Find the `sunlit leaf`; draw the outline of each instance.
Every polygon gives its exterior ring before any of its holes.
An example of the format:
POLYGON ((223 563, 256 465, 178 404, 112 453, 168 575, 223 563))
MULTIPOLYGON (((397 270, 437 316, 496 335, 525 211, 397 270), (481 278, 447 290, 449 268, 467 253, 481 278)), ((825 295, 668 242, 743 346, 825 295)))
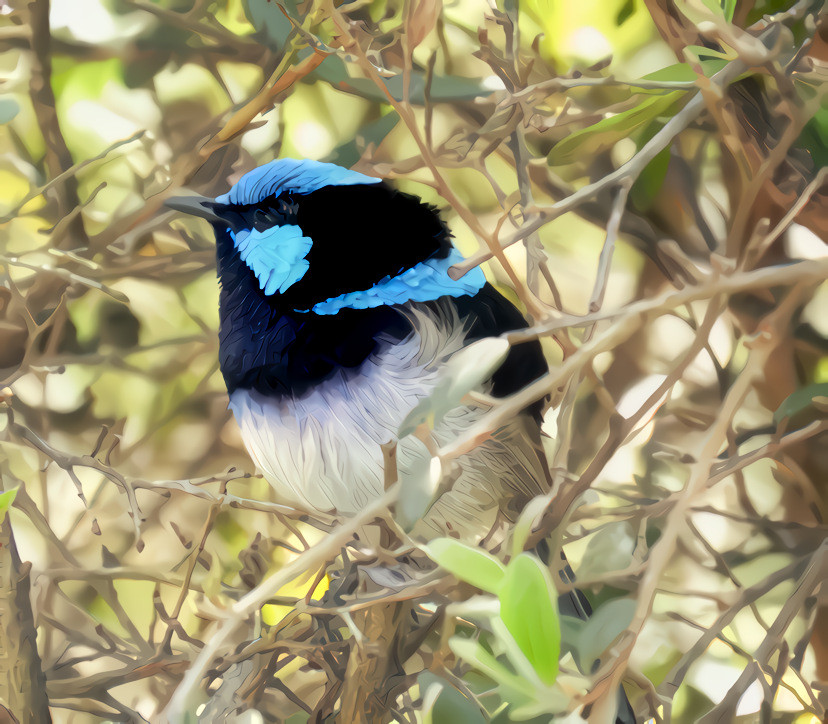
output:
POLYGON ((635 107, 603 119, 593 125, 571 134, 554 146, 547 157, 551 165, 560 165, 570 163, 582 157, 591 157, 612 147, 620 140, 628 137, 636 131, 663 114, 678 100, 685 94, 681 91, 675 91, 662 95, 647 96, 635 107))
POLYGON ((480 548, 467 545, 451 538, 438 538, 423 547, 426 553, 439 565, 457 578, 488 592, 497 592, 504 578, 504 565, 489 553, 480 548))
POLYGON ((4 522, 9 509, 13 503, 18 489, 16 488, 0 493, 0 522, 4 522))
POLYGON ((558 2, 554 0, 528 0, 520 4, 521 11, 526 14, 536 23, 543 35, 538 45, 541 56, 559 70, 564 70, 573 65, 590 65, 605 58, 624 56, 635 51, 647 43, 656 30, 643 0, 585 0, 575 3, 558 2))
POLYGON ((557 677, 561 635, 557 607, 557 593, 547 567, 534 555, 523 553, 511 561, 507 567, 498 593, 501 603, 501 617, 523 653, 544 683, 552 684, 557 677))

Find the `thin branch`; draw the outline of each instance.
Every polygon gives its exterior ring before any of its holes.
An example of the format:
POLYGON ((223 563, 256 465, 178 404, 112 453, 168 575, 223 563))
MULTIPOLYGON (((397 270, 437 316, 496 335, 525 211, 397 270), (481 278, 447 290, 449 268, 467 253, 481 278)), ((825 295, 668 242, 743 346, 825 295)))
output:
MULTIPOLYGON (((625 181, 633 182, 651 161, 663 150, 705 110, 705 102, 702 93, 698 92, 690 98, 685 106, 677 113, 628 161, 613 172, 582 188, 547 208, 540 208, 531 220, 509 238, 499 243, 498 248, 502 250, 520 241, 536 231, 550 221, 560 216, 597 195, 602 191, 625 181)), ((737 58, 712 77, 710 81, 723 89, 746 71, 746 64, 737 58)), ((449 273, 454 279, 459 278, 471 269, 493 257, 494 251, 480 253, 452 267, 449 273)))
POLYGON ((755 665, 746 667, 720 703, 710 712, 698 721, 702 724, 726 724, 733 721, 738 702, 754 678, 763 675, 763 670, 768 664, 769 657, 782 644, 784 635, 795 617, 799 614, 805 600, 812 595, 817 588, 824 585, 828 575, 828 541, 825 541, 814 553, 808 561, 805 569, 797 582, 795 591, 788 597, 766 635, 754 654, 755 665))
POLYGON ((323 539, 268 578, 230 607, 225 618, 207 638, 207 642, 184 676, 164 710, 164 714, 170 721, 179 721, 198 698, 198 690, 202 680, 213 660, 223 649, 234 632, 256 610, 285 585, 302 573, 317 568, 339 554, 340 550, 359 528, 372 521, 396 501, 399 491, 399 483, 396 483, 358 515, 342 523, 323 539))

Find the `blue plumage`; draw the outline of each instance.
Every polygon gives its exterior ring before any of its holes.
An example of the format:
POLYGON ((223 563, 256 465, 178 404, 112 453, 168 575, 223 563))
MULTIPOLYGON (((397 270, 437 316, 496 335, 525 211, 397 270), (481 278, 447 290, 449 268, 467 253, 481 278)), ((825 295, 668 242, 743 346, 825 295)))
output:
POLYGON ((228 229, 241 258, 257 277, 261 288, 266 295, 284 292, 303 277, 309 268, 309 263, 305 257, 312 247, 312 239, 303 235, 300 227, 288 224, 260 230, 256 229, 243 229, 236 232, 228 229))
POLYGON ((369 289, 350 292, 319 302, 312 307, 312 311, 321 315, 332 315, 345 308, 356 309, 365 309, 385 305, 403 304, 407 302, 426 302, 436 300, 444 296, 455 297, 477 294, 486 283, 485 277, 480 269, 476 268, 457 280, 451 278, 448 273, 449 268, 464 259, 457 250, 452 250, 448 257, 441 259, 429 259, 414 266, 393 277, 387 276, 369 289))
POLYGON ((382 180, 334 165, 310 160, 288 159, 275 160, 244 174, 228 193, 218 196, 215 202, 232 205, 255 205, 268 198, 275 197, 285 193, 308 194, 328 186, 343 186, 359 184, 378 184, 382 180))
MULTIPOLYGON (((381 180, 330 164, 282 158, 246 173, 228 192, 213 199, 178 199, 172 205, 212 220, 216 232, 218 271, 221 282, 220 309, 220 365, 229 391, 252 389, 268 395, 303 395, 336 373, 356 369, 378 349, 379 340, 406 340, 413 332, 410 311, 428 311, 430 305, 451 304, 464 325, 468 342, 523 325, 522 316, 488 286, 481 269, 475 268, 459 279, 452 279, 447 271, 463 259, 451 243, 449 231, 436 212, 416 197, 395 190, 381 180)), ((537 345, 521 345, 509 357, 519 373, 514 379, 535 377, 546 368, 537 345)), ((511 392, 515 385, 507 372, 498 372, 494 379, 495 391, 511 392)))
MULTIPOLYGON (((487 285, 482 270, 475 268, 459 279, 450 278, 449 269, 462 260, 436 210, 422 203, 418 198, 395 190, 381 180, 330 164, 282 158, 246 173, 228 192, 213 199, 177 199, 173 206, 212 220, 216 232, 220 298, 220 364, 229 392, 244 388, 275 396, 303 396, 323 381, 343 371, 357 370, 377 349, 381 341, 408 339, 413 333, 411 311, 445 314, 448 301, 464 327, 467 342, 523 325, 520 314, 487 285)), ((537 345, 521 345, 510 354, 509 363, 493 377, 494 393, 513 391, 515 380, 536 378, 546 367, 537 345)))
MULTIPOLYGON (((482 271, 476 268, 457 281, 448 275, 448 268, 461 261, 463 257, 452 247, 447 256, 433 255, 407 268, 403 265, 397 274, 387 274, 373 283, 317 301, 309 308, 293 310, 331 316, 343 308, 364 309, 387 305, 433 301, 443 296, 457 297, 478 292, 486 282, 482 271)), ((304 197, 323 188, 379 184, 381 180, 330 164, 306 160, 280 159, 248 172, 228 192, 216 198, 215 202, 232 208, 267 204, 281 198, 300 205, 296 197, 304 197)), ((300 226, 293 223, 283 223, 268 227, 228 229, 240 257, 255 275, 265 295, 283 294, 303 278, 311 266, 307 257, 315 241, 305 234, 300 226)), ((446 251, 435 247, 432 251, 446 251)))

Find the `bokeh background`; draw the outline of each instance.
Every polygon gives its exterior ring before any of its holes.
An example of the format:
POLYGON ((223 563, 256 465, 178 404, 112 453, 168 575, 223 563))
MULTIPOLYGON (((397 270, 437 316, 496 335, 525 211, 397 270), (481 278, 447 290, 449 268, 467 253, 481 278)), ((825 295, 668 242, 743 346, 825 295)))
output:
MULTIPOLYGON (((826 707, 825 508, 828 461, 824 417, 828 392, 824 170, 828 117, 824 103, 828 38, 821 2, 585 0, 274 2, 267 0, 0 0, 0 387, 0 477, 4 491, 17 490, 8 517, 28 579, 42 671, 54 722, 155 720, 230 604, 323 537, 328 523, 285 514, 245 454, 217 365, 218 290, 210 225, 163 209, 163 200, 184 190, 215 196, 249 169, 278 157, 319 158, 387 178, 440 208, 461 249, 524 311, 544 345, 551 369, 548 452, 562 503, 550 528, 603 619, 583 648, 599 659, 601 677, 622 676, 640 717, 678 721, 817 722, 826 707), (553 205, 592 183, 595 192, 564 210, 553 205), (665 141, 651 155, 645 145, 661 133, 665 141), (601 182, 623 166, 618 182, 601 182)), ((326 706, 332 672, 319 662, 318 621, 292 602, 321 595, 329 579, 313 569, 279 592, 211 665, 204 701, 239 662, 265 656, 241 678, 250 721, 305 721, 326 706)), ((423 644, 409 689, 397 701, 399 721, 502 721, 517 709, 508 692, 438 640, 423 644), (461 713, 449 719, 417 682, 417 665, 462 693, 461 713)), ((584 703, 600 679, 572 673, 569 701, 584 703)), ((341 225, 358 266, 361 251, 347 228, 371 209, 355 209, 341 225)), ((432 603, 470 595, 460 584, 445 584, 432 603)), ((477 634, 498 654, 497 635, 479 621, 477 634)))

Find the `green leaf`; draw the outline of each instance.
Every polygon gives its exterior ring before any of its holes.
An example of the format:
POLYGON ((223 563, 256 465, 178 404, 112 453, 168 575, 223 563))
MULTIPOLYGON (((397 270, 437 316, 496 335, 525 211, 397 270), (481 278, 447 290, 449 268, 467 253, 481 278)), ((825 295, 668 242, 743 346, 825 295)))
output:
POLYGON ((293 26, 280 8, 280 4, 295 20, 298 15, 296 1, 282 0, 278 3, 267 0, 244 0, 243 7, 247 18, 257 31, 263 34, 269 45, 276 49, 282 49, 293 26))
POLYGON ((551 496, 538 496, 530 501, 521 512, 518 519, 512 528, 512 532, 511 553, 512 557, 518 556, 524 549, 527 539, 537 523, 550 504, 551 500, 551 496))
MULTIPOLYGON (((329 83, 336 89, 352 93, 372 101, 387 102, 386 94, 370 79, 351 77, 343 60, 336 56, 328 56, 311 76, 329 83)), ((432 78, 428 96, 434 102, 459 102, 472 100, 478 97, 491 95, 492 89, 487 87, 478 79, 459 76, 438 76, 432 78)), ((426 73, 415 70, 410 74, 409 93, 409 101, 416 105, 423 105, 426 97, 426 73)), ((393 98, 398 101, 403 99, 403 79, 401 74, 382 79, 384 84, 393 98)))
POLYGON ((501 618, 512 636, 543 682, 551 685, 557 679, 561 636, 557 605, 557 593, 548 569, 536 556, 523 552, 508 564, 498 593, 501 603, 501 618))
POLYGON ((631 17, 635 10, 635 4, 634 0, 626 0, 616 15, 615 21, 618 26, 622 25, 627 19, 631 17))
POLYGON ((476 389, 500 367, 511 349, 509 342, 503 338, 492 337, 482 339, 453 354, 441 369, 439 379, 429 395, 421 399, 400 425, 398 436, 403 437, 414 432, 419 425, 424 424, 434 427, 446 413, 460 405, 462 398, 471 391, 476 389))
POLYGON ((784 419, 790 420, 789 430, 802 427, 817 419, 825 417, 828 412, 828 383, 816 383, 797 390, 788 396, 780 405, 774 414, 774 421, 777 425, 784 419))
POLYGON ((582 565, 579 570, 579 575, 588 578, 597 578, 612 572, 624 570, 630 565, 636 542, 635 532, 632 525, 625 521, 615 521, 602 526, 597 532, 589 537, 582 565))
POLYGON ((449 683, 429 671, 423 671, 418 677, 418 683, 423 701, 422 716, 425 724, 482 724, 487 721, 476 704, 463 695, 449 683))
POLYGON ((590 618, 585 622, 576 636, 575 647, 579 664, 585 672, 591 671, 593 663, 629 625, 633 618, 637 603, 631 598, 617 598, 607 602, 594 611, 590 618))
POLYGON ((18 488, 15 488, 10 490, 0 493, 0 522, 4 521, 10 508, 14 501, 18 488))
MULTIPOLYGON (((643 76, 643 80, 662 82, 679 82, 694 83, 697 79, 697 75, 692 66, 688 63, 677 63, 658 70, 643 76)), ((716 59, 705 60, 700 63, 704 76, 711 77, 724 68, 727 64, 726 60, 715 58, 716 59)))
POLYGON ((726 53, 702 46, 698 45, 689 45, 685 47, 685 51, 690 53, 699 59, 700 62, 704 63, 712 59, 718 59, 728 61, 732 58, 726 54, 726 53))
POLYGON ((469 546, 451 538, 438 538, 423 547, 428 556, 440 566, 460 580, 471 584, 482 590, 493 593, 498 591, 504 578, 505 566, 493 556, 480 548, 469 546))
POLYGON ((671 151, 669 145, 660 152, 647 164, 633 184, 630 190, 630 198, 634 206, 641 211, 646 211, 651 207, 663 184, 669 166, 671 151))
POLYGON ((735 12, 737 0, 722 0, 722 5, 724 13, 725 18, 730 22, 733 18, 735 12))
POLYGON ((577 650, 580 636, 587 621, 564 614, 560 614, 560 620, 562 643, 562 650, 565 652, 571 652, 577 659, 578 655, 577 650))
POLYGON ((551 165, 563 165, 584 157, 591 157, 614 146, 620 140, 628 137, 643 126, 652 122, 684 95, 684 91, 674 91, 666 94, 648 96, 635 107, 603 119, 589 127, 575 132, 556 144, 548 155, 548 160, 551 165))
POLYGON ((702 0, 703 4, 716 14, 724 17, 728 21, 732 20, 736 4, 736 0, 702 0))
MULTIPOLYGON (((298 10, 298 0, 290 0, 278 3, 272 0, 244 0, 243 4, 246 16, 268 46, 278 51, 284 49, 293 26, 279 6, 284 8, 297 23, 301 25, 301 14, 298 10)), ((376 102, 388 102, 385 93, 369 78, 351 77, 344 59, 331 54, 310 74, 310 78, 322 80, 338 90, 345 91, 376 102)), ((486 87, 480 79, 457 76, 437 76, 432 77, 428 95, 434 102, 461 102, 492 94, 492 89, 486 87)), ((408 100, 415 105, 424 105, 426 97, 427 74, 420 70, 413 70, 409 75, 408 100)), ((404 77, 400 74, 382 79, 394 100, 403 101, 404 77)), ((313 51, 305 49, 298 55, 303 58, 313 51)))
POLYGON ((406 452, 410 452, 411 456, 405 465, 401 466, 399 473, 400 481, 400 491, 396 514, 398 521, 408 533, 430 507, 441 476, 439 458, 433 457, 423 442, 413 436, 405 441, 406 452))
POLYGON ((354 166, 360 159, 364 150, 370 146, 377 147, 394 128, 399 120, 397 112, 392 111, 365 125, 356 133, 354 138, 336 147, 324 160, 348 168, 354 166))
POLYGON ((821 108, 806 124, 796 142, 797 147, 803 148, 809 152, 813 159, 815 167, 819 168, 828 165, 828 108, 821 108))
POLYGON ((459 636, 455 636, 449 639, 449 646, 453 653, 476 668, 502 687, 507 687, 531 699, 534 693, 534 687, 524 679, 516 675, 494 657, 479 641, 463 638, 459 636))

